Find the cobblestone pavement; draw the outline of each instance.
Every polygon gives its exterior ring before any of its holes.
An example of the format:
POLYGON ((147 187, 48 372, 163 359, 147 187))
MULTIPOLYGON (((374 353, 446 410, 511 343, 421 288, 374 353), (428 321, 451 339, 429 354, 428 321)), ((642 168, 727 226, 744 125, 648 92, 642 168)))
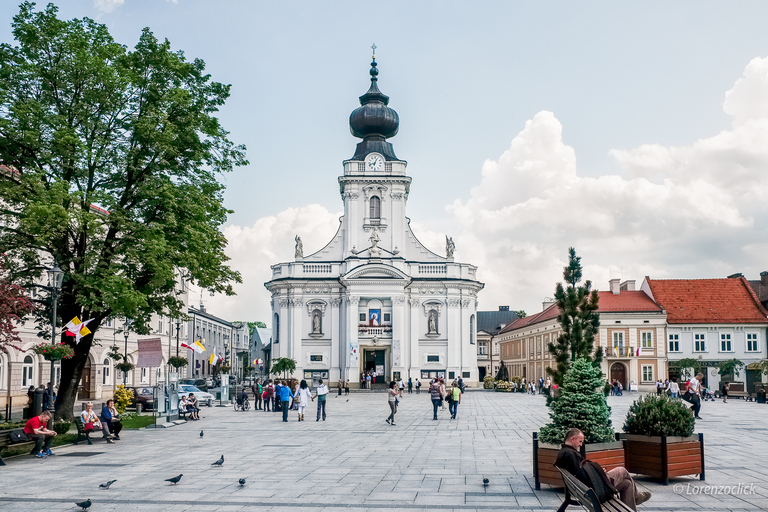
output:
MULTIPOLYGON (((549 489, 533 491, 531 434, 549 419, 543 397, 475 391, 466 393, 456 420, 449 420, 448 411, 440 411, 440 421, 432 421, 429 394, 407 395, 401 400, 395 427, 384 422, 389 411, 384 393, 353 393, 348 397, 329 397, 327 421, 316 422, 312 403, 302 423, 293 410, 284 424, 278 414, 259 411, 235 413, 232 408, 202 408, 203 420, 165 429, 126 431, 119 442, 58 448, 56 456, 41 460, 26 456, 8 459, 8 465, 0 468, 0 509, 16 511, 77 510, 73 502, 90 498, 94 502, 90 512, 134 510, 191 511, 235 510, 366 511, 413 509, 445 512, 481 510, 555 511, 563 500, 563 494, 549 489), (100 490, 97 485, 113 478, 118 481, 108 490, 100 490), (178 486, 163 481, 180 473, 184 475, 178 486), (222 468, 210 466, 223 454, 226 458, 222 468), (491 480, 486 490, 482 485, 483 476, 491 480), (241 488, 237 479, 244 477, 248 482, 241 488)), ((639 486, 654 493, 652 499, 639 510, 686 512, 768 510, 768 484, 764 466, 768 436, 768 406, 733 399, 727 404, 705 401, 696 429, 705 434, 706 483, 694 478, 675 479, 667 487, 638 477, 639 486), (748 493, 703 494, 717 492, 714 486, 738 486, 748 486, 748 493)), ((609 398, 615 427, 620 428, 634 393, 609 398)))

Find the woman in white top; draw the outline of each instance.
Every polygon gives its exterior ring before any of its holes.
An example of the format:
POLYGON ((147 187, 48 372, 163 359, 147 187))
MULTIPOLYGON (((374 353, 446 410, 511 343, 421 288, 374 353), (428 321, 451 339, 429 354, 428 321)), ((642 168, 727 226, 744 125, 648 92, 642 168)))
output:
POLYGON ((297 393, 299 401, 298 408, 298 421, 304 421, 304 412, 309 400, 311 396, 311 392, 309 389, 305 380, 302 380, 297 393))
POLYGON ((670 382, 669 381, 668 389, 672 398, 674 399, 678 398, 679 390, 679 386, 677 383, 675 378, 672 378, 670 382))
POLYGON ((92 423, 91 428, 87 428, 86 431, 99 430, 102 428, 98 417, 93 411, 93 402, 86 402, 86 409, 81 412, 81 420, 85 429, 87 423, 92 423))

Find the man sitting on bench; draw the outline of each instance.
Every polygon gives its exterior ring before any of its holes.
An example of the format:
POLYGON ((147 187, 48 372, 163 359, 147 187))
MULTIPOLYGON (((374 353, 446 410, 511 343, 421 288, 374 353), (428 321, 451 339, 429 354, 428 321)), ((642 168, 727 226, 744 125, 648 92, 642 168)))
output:
MULTIPOLYGON (((581 469, 583 459, 580 453, 580 449, 584 441, 584 435, 578 428, 572 428, 566 434, 563 447, 558 454, 554 465, 570 473, 589 487, 590 482, 581 469)), ((619 492, 621 501, 632 509, 637 510, 636 506, 651 498, 651 492, 638 492, 633 480, 625 468, 619 467, 606 472, 606 474, 613 485, 619 492)))
POLYGON ((38 416, 36 416, 27 421, 24 428, 24 432, 30 440, 34 440, 36 444, 34 451, 36 457, 40 458, 44 458, 53 454, 50 449, 51 442, 57 434, 55 431, 47 429, 47 424, 51 418, 51 413, 48 411, 44 411, 38 416))

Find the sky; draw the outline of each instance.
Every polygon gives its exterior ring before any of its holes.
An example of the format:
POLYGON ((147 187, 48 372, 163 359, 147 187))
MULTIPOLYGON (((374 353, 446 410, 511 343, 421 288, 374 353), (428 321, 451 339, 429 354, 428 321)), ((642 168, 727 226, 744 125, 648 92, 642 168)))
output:
MULTIPOLYGON (((89 17, 107 25, 115 40, 132 48, 145 26, 190 58, 202 58, 213 80, 232 85, 231 97, 218 115, 234 142, 245 144, 250 164, 220 178, 227 186, 224 205, 233 211, 222 229, 229 241, 230 264, 244 276, 235 298, 195 293, 192 303, 203 301, 209 311, 225 319, 270 321, 269 293, 264 289, 272 264, 293 259, 294 235, 301 235, 306 255, 320 249, 335 234, 342 208, 337 179, 359 140, 349 134, 348 117, 369 85, 371 46, 375 42, 381 88, 400 117, 400 132, 390 140, 413 180, 407 208, 414 234, 433 251, 443 254, 446 234, 456 241, 456 260, 475 264, 485 288, 479 295, 479 310, 495 310, 502 304, 534 314, 554 291, 571 246, 575 248, 595 289, 607 290, 609 279, 636 280, 638 288, 644 278, 714 278, 742 272, 749 280, 768 270, 768 40, 765 36, 768 3, 761 1, 717 2, 699 1, 657 2, 388 1, 289 2, 178 0, 69 0, 58 2, 61 18, 89 17)), ((11 42, 10 22, 17 9, 12 1, 0 4, 0 42, 11 42)))

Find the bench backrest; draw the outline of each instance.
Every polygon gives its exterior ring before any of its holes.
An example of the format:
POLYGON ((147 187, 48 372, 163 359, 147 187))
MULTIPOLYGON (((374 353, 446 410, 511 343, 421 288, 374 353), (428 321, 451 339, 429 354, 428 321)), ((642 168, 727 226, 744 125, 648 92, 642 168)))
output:
POLYGON ((598 501, 594 491, 581 482, 568 472, 558 467, 564 482, 567 489, 579 502, 584 508, 592 512, 601 512, 602 508, 598 501))
POLYGON ((745 390, 745 384, 742 382, 731 382, 729 386, 729 392, 744 392, 745 390))

